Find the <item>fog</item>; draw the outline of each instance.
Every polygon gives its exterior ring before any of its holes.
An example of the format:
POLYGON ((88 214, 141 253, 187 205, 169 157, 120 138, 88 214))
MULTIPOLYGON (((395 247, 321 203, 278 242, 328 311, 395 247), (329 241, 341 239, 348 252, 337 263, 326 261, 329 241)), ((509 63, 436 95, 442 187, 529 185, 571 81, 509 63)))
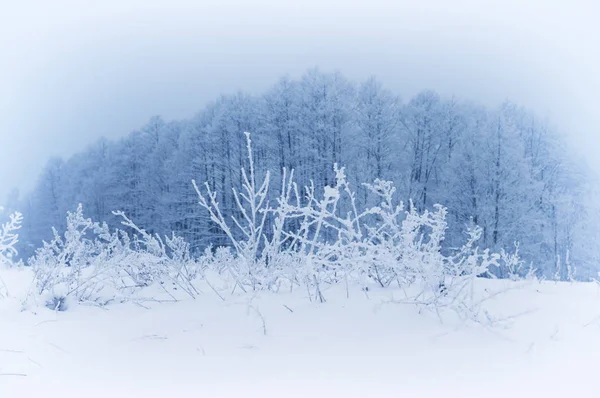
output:
POLYGON ((339 70, 354 81, 376 75, 386 86, 406 98, 423 89, 432 88, 445 95, 496 105, 508 98, 548 118, 569 135, 570 141, 596 171, 600 171, 600 160, 595 159, 600 143, 600 116, 596 108, 600 79, 596 69, 600 61, 600 28, 594 25, 598 7, 591 1, 477 1, 473 0, 385 1, 306 1, 296 2, 256 0, 249 2, 228 0, 214 1, 116 1, 93 2, 56 0, 51 2, 26 0, 3 6, 0 23, 0 199, 14 186, 25 192, 32 187, 44 163, 52 156, 68 156, 84 148, 102 135, 113 139, 125 135, 158 113, 167 119, 190 117, 216 96, 240 89, 260 93, 285 73, 295 77, 314 65, 324 70, 339 70))

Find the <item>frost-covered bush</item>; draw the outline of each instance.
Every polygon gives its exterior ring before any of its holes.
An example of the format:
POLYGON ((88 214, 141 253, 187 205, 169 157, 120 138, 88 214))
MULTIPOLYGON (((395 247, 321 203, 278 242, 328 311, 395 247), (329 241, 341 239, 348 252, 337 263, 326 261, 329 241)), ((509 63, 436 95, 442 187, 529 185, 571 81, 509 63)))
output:
MULTIPOLYGON (((19 240, 18 230, 21 228, 23 217, 20 213, 16 212, 9 215, 9 220, 6 222, 0 225, 0 265, 9 266, 14 265, 14 259, 18 253, 16 247, 19 240)), ((3 209, 0 205, 0 216, 3 212, 3 209)))
MULTIPOLYGON (((16 265, 14 259, 18 253, 16 246, 19 240, 18 231, 21 227, 23 216, 19 212, 9 215, 9 220, 0 225, 0 269, 3 267, 12 267, 16 265)), ((8 293, 8 289, 0 276, 0 298, 5 297, 8 293)), ((0 216, 4 210, 0 205, 0 216)))
POLYGON ((293 173, 283 169, 281 193, 274 207, 267 200, 270 181, 268 172, 260 185, 256 181, 250 137, 247 133, 249 173, 242 169, 242 192, 232 191, 241 218, 225 219, 217 201, 217 194, 207 182, 203 190, 194 182, 200 204, 231 241, 231 248, 207 252, 202 258, 210 266, 225 275, 231 275, 236 285, 243 290, 270 289, 278 290, 283 286, 305 286, 311 298, 325 301, 323 287, 330 284, 352 282, 361 284, 365 290, 374 282, 381 287, 387 287, 394 283, 415 293, 406 297, 408 301, 437 309, 449 307, 471 318, 478 316, 481 300, 474 300, 473 285, 476 278, 482 276, 492 277, 491 269, 506 268, 508 273, 514 274, 520 264, 518 253, 492 253, 478 248, 476 244, 481 236, 481 228, 473 226, 468 229, 466 243, 453 255, 444 254, 442 246, 447 227, 445 207, 436 204, 433 209, 420 212, 411 204, 406 209, 403 203, 394 201, 395 188, 391 182, 379 180, 364 186, 379 198, 379 205, 360 210, 356 207, 355 195, 347 180, 344 169, 334 164, 335 184, 326 187, 320 196, 312 185, 305 187, 301 197, 300 190, 293 180, 293 173))
POLYGON ((42 297, 48 303, 63 303, 67 300, 94 302, 101 304, 117 299, 125 299, 140 289, 155 284, 162 286, 163 290, 179 289, 193 296, 197 293, 189 281, 195 277, 196 267, 189 254, 189 247, 182 239, 175 236, 164 238, 148 234, 120 212, 114 212, 123 219, 123 225, 134 232, 133 236, 123 230, 110 231, 106 224, 100 224, 84 217, 82 207, 80 204, 76 212, 68 213, 66 231, 62 236, 54 229, 54 238, 49 242, 44 242, 42 246, 28 262, 35 272, 33 297, 42 297))

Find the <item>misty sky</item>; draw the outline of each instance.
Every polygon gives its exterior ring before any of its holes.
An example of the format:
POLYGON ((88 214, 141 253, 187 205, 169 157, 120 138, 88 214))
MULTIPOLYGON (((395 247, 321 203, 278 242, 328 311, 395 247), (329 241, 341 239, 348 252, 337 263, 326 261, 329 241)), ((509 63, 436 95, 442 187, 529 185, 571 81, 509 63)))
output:
POLYGON ((0 16, 0 202, 13 186, 30 190, 49 156, 67 156, 82 149, 102 135, 115 139, 144 124, 151 115, 159 114, 168 119, 189 117, 221 93, 231 93, 239 89, 260 93, 284 74, 298 76, 309 67, 318 66, 324 71, 339 70, 354 81, 375 75, 389 88, 407 98, 421 89, 432 88, 443 94, 495 105, 509 98, 549 118, 569 134, 570 140, 599 172, 600 162, 595 155, 600 146, 600 114, 598 108, 600 49, 600 30, 595 19, 600 8, 594 1, 554 0, 457 0, 279 1, 253 0, 188 1, 117 0, 91 1, 60 0, 44 1, 21 0, 2 5, 0 16))

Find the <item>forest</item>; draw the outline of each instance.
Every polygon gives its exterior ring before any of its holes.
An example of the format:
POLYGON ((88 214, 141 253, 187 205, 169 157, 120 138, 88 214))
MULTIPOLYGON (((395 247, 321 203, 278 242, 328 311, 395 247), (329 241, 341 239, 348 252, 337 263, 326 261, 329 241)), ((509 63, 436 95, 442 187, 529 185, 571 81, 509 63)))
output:
MULTIPOLYGON (((597 212, 591 200, 590 174, 569 150, 565 137, 551 123, 508 101, 492 108, 455 98, 445 98, 432 91, 424 91, 406 100, 387 89, 375 78, 353 83, 338 72, 328 73, 313 68, 296 80, 285 76, 265 92, 258 95, 241 92, 221 96, 187 120, 166 121, 156 115, 147 124, 116 141, 102 139, 69 159, 51 159, 43 170, 33 191, 21 197, 16 192, 5 204, 8 211, 19 210, 24 216, 18 247, 21 258, 27 258, 53 236, 52 227, 61 232, 67 228, 66 215, 82 205, 84 215, 115 229, 121 225, 123 215, 153 236, 175 234, 187 242, 193 255, 200 255, 206 248, 231 245, 232 240, 211 216, 208 206, 202 206, 192 180, 202 188, 207 181, 224 220, 242 217, 235 193, 244 191, 244 173, 239 170, 249 168, 246 131, 252 138, 251 162, 258 181, 270 172, 270 188, 264 200, 275 204, 285 189, 285 179, 293 170, 294 180, 301 191, 314 192, 314 196, 298 194, 299 205, 310 205, 310 201, 335 185, 342 166, 356 203, 342 198, 335 211, 342 214, 354 206, 365 208, 379 204, 373 182, 390 181, 396 188, 395 194, 416 212, 434 212, 438 203, 447 209, 445 236, 442 251, 448 254, 458 251, 468 237, 469 229, 477 225, 481 232, 479 246, 494 251, 517 250, 525 265, 522 270, 548 279, 593 278, 598 272, 595 240, 598 235, 597 212)), ((232 235, 243 235, 243 229, 232 229, 232 235)), ((302 230, 298 223, 289 230, 302 230)), ((336 239, 323 234, 322 240, 336 239)))

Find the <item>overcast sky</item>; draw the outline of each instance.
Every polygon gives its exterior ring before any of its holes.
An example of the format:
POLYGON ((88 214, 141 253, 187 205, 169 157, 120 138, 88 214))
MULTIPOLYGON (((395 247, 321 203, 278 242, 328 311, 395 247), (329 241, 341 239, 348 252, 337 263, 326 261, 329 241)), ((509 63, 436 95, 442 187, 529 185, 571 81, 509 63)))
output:
POLYGON ((285 73, 295 77, 314 65, 326 71, 337 69, 353 80, 376 75, 384 84, 405 98, 427 87, 448 95, 495 105, 509 98, 547 117, 568 132, 571 141, 599 172, 600 164, 596 154, 600 148, 600 50, 597 17, 600 7, 592 0, 398 0, 394 1, 310 0, 297 1, 253 0, 167 0, 39 1, 22 0, 3 3, 0 13, 0 202, 14 185, 23 190, 31 189, 40 170, 51 155, 70 156, 101 136, 117 138, 144 124, 151 115, 159 114, 169 119, 191 116, 217 95, 242 89, 260 93, 285 73))

